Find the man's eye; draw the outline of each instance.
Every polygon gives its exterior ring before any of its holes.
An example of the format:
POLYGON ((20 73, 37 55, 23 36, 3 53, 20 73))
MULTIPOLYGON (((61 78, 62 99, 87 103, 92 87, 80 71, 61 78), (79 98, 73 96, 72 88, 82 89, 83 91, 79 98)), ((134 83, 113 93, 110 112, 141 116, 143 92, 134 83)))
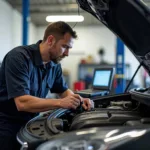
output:
POLYGON ((69 47, 65 45, 61 46, 64 48, 68 48, 69 47))

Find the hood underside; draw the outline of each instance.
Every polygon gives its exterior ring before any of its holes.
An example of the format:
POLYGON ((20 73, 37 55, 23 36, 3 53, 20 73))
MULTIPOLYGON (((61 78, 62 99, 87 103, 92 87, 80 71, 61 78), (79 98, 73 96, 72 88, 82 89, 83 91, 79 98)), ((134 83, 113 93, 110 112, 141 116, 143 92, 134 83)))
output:
POLYGON ((150 11, 149 9, 142 1, 138 0, 77 0, 78 3, 81 8, 90 13, 94 16, 99 20, 120 38, 138 60, 143 65, 150 75, 150 11))

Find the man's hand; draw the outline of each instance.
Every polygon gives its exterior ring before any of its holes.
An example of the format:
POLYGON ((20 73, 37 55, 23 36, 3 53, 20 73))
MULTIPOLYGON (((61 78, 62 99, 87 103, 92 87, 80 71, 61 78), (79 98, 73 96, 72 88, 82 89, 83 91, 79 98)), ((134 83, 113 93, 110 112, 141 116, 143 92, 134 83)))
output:
POLYGON ((66 97, 59 100, 58 101, 59 105, 58 103, 59 107, 67 109, 71 109, 69 108, 74 109, 75 109, 79 106, 82 101, 82 97, 81 99, 80 95, 76 94, 72 94, 68 96, 66 96, 66 97))
POLYGON ((82 106, 85 110, 89 110, 94 107, 94 105, 93 101, 88 98, 82 98, 83 103, 82 106))
POLYGON ((58 99, 58 104, 60 108, 71 109, 76 109, 79 105, 80 107, 81 102, 83 102, 82 106, 85 110, 89 110, 94 107, 94 105, 93 101, 88 98, 82 98, 80 95, 76 94, 73 94, 69 95, 59 100, 58 99))

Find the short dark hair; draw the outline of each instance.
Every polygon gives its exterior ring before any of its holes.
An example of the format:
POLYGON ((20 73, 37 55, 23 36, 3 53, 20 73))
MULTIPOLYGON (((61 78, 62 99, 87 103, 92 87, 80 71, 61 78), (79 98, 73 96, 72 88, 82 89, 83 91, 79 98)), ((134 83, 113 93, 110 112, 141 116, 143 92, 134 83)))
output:
POLYGON ((76 39, 77 37, 77 35, 75 31, 73 31, 71 27, 66 23, 62 21, 57 21, 59 22, 56 22, 49 24, 45 31, 43 39, 43 41, 46 41, 49 35, 53 35, 57 38, 55 39, 58 40, 64 36, 64 34, 69 33, 70 33, 73 38, 76 39))

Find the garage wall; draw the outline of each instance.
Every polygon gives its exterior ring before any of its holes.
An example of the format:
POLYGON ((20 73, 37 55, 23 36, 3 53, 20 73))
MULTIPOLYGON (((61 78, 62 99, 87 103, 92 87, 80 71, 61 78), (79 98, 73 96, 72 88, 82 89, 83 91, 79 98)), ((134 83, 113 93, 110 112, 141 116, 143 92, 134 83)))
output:
MULTIPOLYGON (((14 47, 22 44, 22 17, 20 13, 12 8, 9 4, 4 1, 0 1, 0 35, 0 46, 1 44, 0 53, 0 62, 1 62, 6 53, 12 49, 14 47)), ((29 43, 32 43, 36 41, 35 39, 36 35, 36 26, 35 28, 34 24, 30 23, 29 26, 29 43)))
POLYGON ((12 46, 12 22, 13 20, 12 15, 13 9, 6 4, 5 2, 1 1, 0 2, 0 19, 1 17, 0 22, 0 47, 1 45, 0 50, 0 61, 1 61, 5 54, 5 53, 9 51, 12 46))
MULTIPOLYGON (((100 60, 98 53, 99 48, 102 47, 104 48, 106 53, 105 56, 105 61, 109 62, 110 63, 115 63, 115 54, 116 40, 116 36, 109 30, 105 27, 92 26, 88 27, 80 27, 76 26, 74 30, 76 30, 78 34, 78 40, 75 40, 75 42, 73 47, 74 48, 70 50, 70 56, 62 61, 62 67, 68 70, 69 70, 70 74, 71 83, 75 82, 77 79, 77 71, 78 65, 80 61, 82 58, 86 58, 88 55, 92 55, 94 59, 94 61, 98 63, 100 60)), ((132 76, 136 69, 139 63, 128 49, 129 48, 125 47, 125 62, 130 64, 131 66, 131 71, 130 75, 132 76)), ((38 34, 37 39, 42 39, 44 33, 45 27, 38 27, 37 30, 38 34)), ((135 83, 137 84, 141 84, 141 72, 139 72, 135 79, 135 83)))

